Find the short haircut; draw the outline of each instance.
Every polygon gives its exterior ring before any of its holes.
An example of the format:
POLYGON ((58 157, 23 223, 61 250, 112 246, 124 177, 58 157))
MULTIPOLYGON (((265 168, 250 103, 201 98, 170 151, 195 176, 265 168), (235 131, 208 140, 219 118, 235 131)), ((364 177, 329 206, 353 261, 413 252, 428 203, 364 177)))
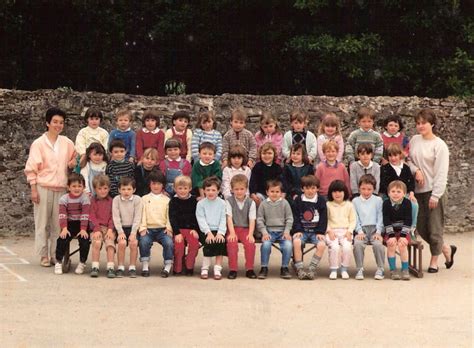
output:
POLYGON ((92 117, 96 117, 99 118, 102 122, 103 118, 103 114, 99 109, 94 107, 89 107, 91 108, 88 108, 84 116, 84 120, 87 124, 88 119, 92 117))
POLYGON ((230 167, 232 166, 231 161, 232 158, 236 158, 237 157, 242 158, 242 166, 246 166, 248 161, 248 157, 246 149, 242 145, 238 144, 231 147, 229 152, 228 155, 228 166, 230 167))
POLYGON ((332 112, 328 112, 323 116, 318 129, 318 134, 320 135, 325 134, 325 127, 335 127, 336 129, 336 134, 339 135, 341 134, 341 128, 340 121, 336 114, 332 112))
POLYGON ((277 179, 269 179, 271 180, 267 180, 266 185, 266 190, 268 191, 270 188, 275 187, 279 187, 282 192, 283 190, 283 185, 281 181, 277 179))
POLYGON ((215 129, 217 125, 214 111, 205 111, 199 113, 197 118, 196 127, 202 129, 202 123, 208 121, 213 121, 213 128, 215 129))
POLYGON ((333 140, 329 140, 322 144, 322 150, 324 154, 327 150, 332 148, 336 150, 337 151, 339 151, 339 146, 337 142, 333 140))
POLYGON ((80 174, 76 173, 72 173, 68 175, 67 186, 69 186, 74 183, 81 183, 84 187, 85 185, 85 181, 84 177, 80 174))
POLYGON ((106 186, 110 188, 110 180, 108 176, 103 174, 99 174, 94 177, 92 183, 94 189, 98 188, 99 187, 106 186))
POLYGON ((394 180, 396 181, 392 181, 388 186, 387 190, 387 194, 389 194, 392 188, 396 188, 401 189, 406 195, 407 191, 407 187, 405 183, 399 180, 394 180))
POLYGON ((249 182, 247 177, 243 174, 238 174, 233 176, 230 183, 232 189, 235 185, 239 184, 243 184, 245 187, 249 188, 248 187, 249 182))
POLYGON ((357 115, 357 120, 359 121, 364 118, 367 117, 368 117, 373 120, 375 120, 375 112, 373 109, 366 107, 362 107, 358 110, 357 115))
POLYGON ((166 184, 166 178, 164 174, 160 171, 153 171, 149 174, 148 179, 148 181, 151 183, 161 183, 164 187, 166 184))
POLYGON ((350 196, 348 188, 342 180, 333 180, 329 186, 328 191, 328 199, 329 201, 333 201, 332 193, 335 192, 344 192, 344 200, 349 200, 350 196))
POLYGON ((247 112, 241 107, 234 109, 231 112, 231 121, 235 120, 239 120, 245 122, 246 122, 247 118, 247 112))
POLYGON ((112 140, 109 146, 109 152, 112 152, 114 148, 121 148, 126 150, 126 146, 124 142, 122 140, 118 139, 113 139, 115 140, 112 140))
POLYGON ((433 128, 436 126, 437 122, 437 117, 435 111, 432 109, 427 108, 420 110, 415 116, 415 122, 419 122, 419 121, 423 120, 431 124, 433 128))
POLYGON ((309 164, 309 159, 306 148, 307 147, 300 143, 296 143, 298 144, 293 144, 290 149, 290 159, 291 157, 291 153, 301 150, 302 152, 302 162, 305 164, 309 164))
POLYGON ((145 125, 145 121, 149 119, 152 119, 156 121, 156 126, 159 127, 160 125, 160 120, 159 116, 157 112, 153 110, 146 110, 142 118, 142 124, 145 125))
POLYGON ((120 109, 122 110, 118 110, 115 116, 115 120, 117 120, 121 117, 128 117, 129 121, 132 122, 133 120, 133 116, 131 111, 127 109, 120 109))
POLYGON ((391 143, 387 146, 386 151, 386 155, 388 159, 388 156, 399 155, 400 155, 402 159, 404 156, 404 154, 400 144, 396 143, 391 143))
POLYGON ((142 158, 150 158, 157 161, 158 159, 158 152, 156 148, 146 148, 143 153, 142 158))
POLYGON ((118 188, 121 188, 123 186, 132 186, 135 190, 136 186, 136 183, 134 179, 135 178, 129 177, 121 177, 119 181, 119 182, 118 188))
POLYGON ((219 178, 215 176, 212 176, 205 179, 204 179, 202 188, 204 189, 208 187, 215 186, 216 186, 217 189, 220 190, 221 184, 221 182, 219 178))
POLYGON ((274 154, 274 161, 276 158, 277 151, 275 146, 270 142, 266 142, 268 143, 264 143, 259 149, 258 154, 259 158, 261 157, 262 153, 272 150, 274 154))
POLYGON ((216 153, 216 148, 215 144, 214 144, 210 142, 204 142, 199 145, 199 154, 202 150, 206 149, 211 150, 215 153, 216 153))
POLYGON ((403 130, 404 126, 403 122, 400 116, 398 115, 389 115, 388 117, 384 119, 383 126, 385 128, 387 127, 388 123, 393 122, 397 123, 399 125, 399 129, 400 131, 403 130))
POLYGON ((362 154, 364 153, 369 154, 373 154, 374 152, 374 150, 371 144, 367 143, 363 143, 358 145, 356 153, 358 154, 362 154))
POLYGON ((62 110, 58 108, 54 107, 47 109, 45 116, 46 123, 48 123, 49 124, 54 116, 58 116, 62 117, 65 122, 66 120, 66 113, 62 110))
POLYGON ((184 111, 178 111, 174 113, 172 117, 172 122, 173 122, 179 119, 186 119, 188 122, 189 124, 190 120, 190 116, 188 112, 184 111))
POLYGON ((307 187, 311 187, 316 186, 319 190, 320 186, 320 180, 314 175, 306 175, 301 178, 301 188, 307 187))
POLYGON ((94 142, 90 144, 86 150, 85 156, 87 161, 89 161, 91 153, 94 152, 98 154, 102 154, 103 156, 103 160, 106 162, 108 162, 108 157, 105 149, 102 144, 97 142, 94 142))
POLYGON ((182 175, 180 175, 176 177, 174 181, 174 187, 185 186, 191 189, 192 187, 192 181, 190 177, 188 176, 182 175))
POLYGON ((300 109, 294 109, 290 114, 290 123, 294 121, 302 122, 306 123, 308 120, 308 116, 306 112, 300 109))
POLYGON ((166 140, 164 148, 165 148, 165 150, 172 148, 181 148, 181 142, 177 139, 173 138, 169 138, 171 139, 166 140))
POLYGON ((365 174, 364 176, 363 174, 359 180, 358 185, 359 187, 364 184, 370 184, 375 190, 376 185, 376 181, 375 177, 371 174, 365 174))

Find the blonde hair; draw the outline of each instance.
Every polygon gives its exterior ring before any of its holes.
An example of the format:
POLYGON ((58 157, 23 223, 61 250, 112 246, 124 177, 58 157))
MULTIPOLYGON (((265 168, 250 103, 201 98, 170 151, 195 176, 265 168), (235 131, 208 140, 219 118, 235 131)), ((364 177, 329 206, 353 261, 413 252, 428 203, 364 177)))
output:
POLYGON ((322 146, 323 153, 325 153, 328 149, 333 148, 337 151, 339 150, 339 145, 333 140, 327 140, 322 146))
POLYGON ((148 157, 152 159, 157 161, 158 159, 158 153, 157 149, 153 148, 146 148, 143 153, 142 158, 148 158, 148 157))
POLYGON ((387 189, 387 193, 389 193, 392 188, 396 188, 401 189, 406 195, 407 191, 407 187, 405 183, 399 180, 394 180, 396 181, 393 181, 389 184, 387 189))
POLYGON ((232 110, 231 115, 231 121, 236 120, 238 120, 246 122, 247 118, 247 112, 242 107, 238 107, 238 108, 232 110))
POLYGON ((261 154, 270 150, 273 151, 274 156, 273 161, 276 161, 277 151, 275 147, 272 143, 269 142, 265 143, 259 148, 258 155, 261 160, 261 154))
POLYGON ((174 181, 174 187, 185 186, 189 188, 192 188, 192 181, 190 177, 188 176, 182 175, 180 175, 176 177, 174 181))
POLYGON ((117 120, 121 117, 125 117, 124 116, 128 117, 129 121, 132 122, 133 120, 133 116, 131 111, 127 109, 120 109, 122 110, 118 110, 115 116, 115 120, 117 120))
POLYGON ((110 180, 108 176, 103 174, 101 174, 95 176, 92 181, 93 188, 95 189, 99 187, 106 186, 110 188, 110 180))
POLYGON ((322 135, 325 134, 325 127, 329 126, 336 127, 336 135, 341 135, 341 128, 340 121, 336 114, 331 112, 329 112, 324 115, 318 129, 318 135, 322 135))
POLYGON ((397 143, 391 143, 387 146, 386 150, 386 154, 387 158, 392 155, 400 155, 400 158, 404 159, 404 154, 402 149, 400 145, 397 143))
POLYGON ((234 186, 238 184, 244 184, 247 189, 249 184, 248 179, 244 174, 238 174, 234 176, 233 176, 230 183, 232 189, 234 186))

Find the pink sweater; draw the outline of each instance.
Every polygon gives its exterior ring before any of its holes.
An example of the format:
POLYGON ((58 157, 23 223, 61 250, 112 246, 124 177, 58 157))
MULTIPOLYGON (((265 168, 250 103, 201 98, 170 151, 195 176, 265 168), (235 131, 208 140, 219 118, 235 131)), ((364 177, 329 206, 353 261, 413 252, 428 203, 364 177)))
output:
POLYGON ((53 148, 45 133, 35 140, 31 145, 29 155, 24 172, 30 185, 38 185, 56 191, 60 191, 67 187, 68 162, 75 157, 75 153, 74 144, 71 140, 64 136, 59 135, 53 148))
POLYGON ((281 163, 282 157, 282 146, 283 136, 280 132, 276 132, 270 135, 263 135, 262 137, 261 131, 259 131, 255 134, 255 138, 257 146, 257 153, 258 151, 262 145, 268 142, 272 143, 276 148, 277 150, 277 155, 278 163, 281 163))
POLYGON ((319 195, 327 196, 328 192, 328 188, 332 181, 337 180, 342 180, 347 187, 350 194, 351 194, 350 184, 350 180, 349 175, 346 168, 343 163, 336 162, 335 166, 328 165, 327 162, 320 162, 316 169, 315 175, 320 181, 320 186, 319 195))

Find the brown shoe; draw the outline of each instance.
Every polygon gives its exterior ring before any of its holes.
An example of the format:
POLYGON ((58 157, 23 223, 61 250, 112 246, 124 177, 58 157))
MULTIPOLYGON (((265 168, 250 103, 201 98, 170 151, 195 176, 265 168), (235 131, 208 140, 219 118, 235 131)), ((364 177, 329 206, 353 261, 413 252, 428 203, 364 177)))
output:
POLYGON ((40 261, 40 265, 43 267, 49 267, 51 266, 50 259, 47 257, 42 257, 40 261))

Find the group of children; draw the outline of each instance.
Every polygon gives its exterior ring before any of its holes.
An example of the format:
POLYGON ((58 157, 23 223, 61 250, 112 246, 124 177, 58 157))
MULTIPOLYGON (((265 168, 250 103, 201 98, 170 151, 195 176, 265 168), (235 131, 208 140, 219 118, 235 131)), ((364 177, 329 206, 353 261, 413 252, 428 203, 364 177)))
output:
POLYGON ((345 145, 342 137, 339 118, 331 112, 322 117, 317 136, 307 128, 309 119, 304 111, 296 110, 290 114, 291 130, 281 134, 276 117, 266 112, 261 117, 259 131, 254 135, 245 128, 247 115, 241 108, 232 111, 229 130, 223 137, 216 129, 216 117, 212 111, 200 112, 194 134, 188 127, 191 118, 187 112, 177 111, 172 118, 173 126, 165 132, 161 130, 159 116, 150 110, 142 118, 143 128, 136 133, 131 129, 132 115, 127 109, 116 113, 116 128, 109 134, 99 126, 103 116, 99 109, 89 108, 84 116, 88 126, 78 132, 75 146, 78 157, 78 172, 68 176, 68 192, 59 201, 61 233, 57 242, 55 273, 62 274, 61 262, 67 245, 76 235, 80 242, 80 261, 75 272, 82 275, 92 240, 92 277, 99 276, 99 259, 101 247, 105 244, 107 259, 107 278, 124 277, 126 247, 130 249, 128 276, 137 277, 136 262, 139 253, 142 277, 150 276, 150 252, 154 241, 162 245, 164 264, 161 277, 181 274, 192 275, 199 248, 203 246, 201 278, 206 279, 214 256, 213 278, 222 279, 223 256, 228 256, 228 279, 237 278, 238 262, 238 241, 244 246, 246 277, 254 279, 267 277, 272 244, 279 243, 282 259, 280 274, 283 279, 292 278, 288 267, 292 258, 298 279, 314 279, 318 265, 327 246, 329 251, 330 279, 349 278, 348 269, 353 252, 356 264, 356 279, 364 279, 364 248, 372 244, 377 266, 374 278, 380 280, 384 278, 385 243, 392 279, 409 280, 407 248, 416 218, 416 202, 414 198, 414 178, 404 159, 409 147, 401 119, 394 115, 385 120, 385 130, 382 135, 374 130, 375 112, 367 107, 358 110, 357 119, 360 128, 352 132, 345 145), (315 252, 306 270, 303 263, 303 250, 306 243, 315 244, 315 252), (261 268, 258 275, 254 272, 255 240, 261 240, 261 268), (401 273, 397 272, 395 258, 397 248, 401 259, 401 273), (119 264, 115 270, 115 253, 119 264))

